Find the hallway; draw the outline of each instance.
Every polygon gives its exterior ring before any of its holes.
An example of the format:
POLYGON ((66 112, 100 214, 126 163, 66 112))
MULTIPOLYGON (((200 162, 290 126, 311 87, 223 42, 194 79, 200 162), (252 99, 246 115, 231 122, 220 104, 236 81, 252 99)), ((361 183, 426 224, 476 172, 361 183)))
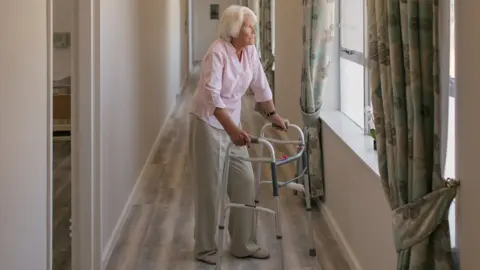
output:
MULTIPOLYGON (((187 113, 196 81, 193 77, 185 91, 180 93, 194 63, 201 60, 215 35, 223 9, 233 2, 251 7, 260 19, 256 28, 260 55, 274 91, 277 110, 282 116, 298 124, 309 123, 302 111, 320 108, 310 124, 318 124, 310 159, 318 184, 315 189, 322 200, 321 207, 314 211, 315 239, 308 235, 304 202, 290 190, 283 190, 280 196, 286 270, 318 269, 327 270, 390 270, 398 266, 398 249, 406 250, 418 235, 433 251, 412 253, 410 261, 429 261, 448 260, 451 246, 462 270, 479 270, 480 232, 478 162, 480 129, 473 124, 480 113, 480 93, 477 89, 480 37, 467 30, 479 22, 480 1, 401 1, 402 5, 430 5, 425 24, 411 24, 411 31, 421 33, 429 42, 412 47, 401 57, 403 42, 379 38, 378 31, 386 31, 386 27, 368 27, 398 24, 392 10, 367 8, 361 1, 195 0, 87 0, 5 0, 0 11, 0 205, 0 270, 69 270, 175 270, 214 269, 195 261, 192 254, 194 217, 192 173, 187 161, 187 113), (429 222, 446 216, 426 204, 437 197, 427 194, 450 178, 446 185, 457 193, 449 215, 450 229, 429 222), (71 145, 56 138, 59 123, 64 136, 65 120, 70 123, 71 145), (378 65, 378 52, 390 47, 392 61, 378 65), (409 80, 403 69, 391 69, 394 64, 405 64, 409 60, 410 78, 421 78, 421 82, 409 80), (316 240, 317 258, 308 258, 307 240, 316 240), (414 83, 422 99, 408 94, 414 83), (391 202, 393 194, 403 202, 405 208, 391 202), (437 230, 444 240, 435 240, 437 230), (430 214, 416 215, 418 209, 430 214), (384 81, 385 73, 394 79, 384 81), (430 230, 416 230, 417 226, 430 230)), ((267 261, 233 259, 225 249, 226 262, 223 269, 278 269, 274 230, 271 218, 260 215, 259 242, 271 251, 272 257, 267 261)), ((252 97, 245 97, 242 127, 256 136, 264 120, 253 111, 252 97)), ((263 187, 261 205, 272 207, 271 187, 263 187)), ((288 179, 294 173, 291 166, 279 170, 280 179, 288 179)), ((373 3, 399 3, 393 0, 367 0, 373 3)), ((292 154, 279 146, 277 156, 292 154)), ((394 29, 402 32, 404 23, 394 29)), ((404 11, 400 17, 409 20, 404 11)))
MULTIPOLYGON (((214 267, 199 263, 193 260, 193 243, 194 210, 192 188, 189 182, 189 171, 186 162, 187 148, 188 108, 198 78, 192 77, 187 88, 178 99, 176 109, 167 121, 155 159, 150 165, 147 176, 141 187, 124 228, 111 256, 107 268, 109 270, 174 270, 213 269, 214 267)), ((314 258, 308 257, 308 239, 305 209, 301 198, 293 195, 292 190, 283 190, 280 195, 282 215, 286 269, 297 270, 349 270, 350 268, 321 215, 318 211, 314 211, 315 237, 318 257, 314 258)), ((271 218, 261 214, 259 224, 259 242, 269 248, 272 256, 267 260, 236 260, 226 252, 223 269, 233 270, 248 269, 274 270, 278 268, 275 237, 273 233, 274 225, 271 218)), ((244 100, 242 120, 244 128, 253 134, 258 134, 259 128, 264 122, 258 114, 253 113, 253 103, 251 97, 246 96, 244 100)), ((268 207, 272 207, 271 191, 265 185, 262 190, 261 202, 268 207)), ((293 168, 284 166, 280 172, 280 178, 293 174, 293 168)), ((277 155, 282 156, 285 148, 277 155)), ((253 149, 251 155, 256 155, 253 149)))

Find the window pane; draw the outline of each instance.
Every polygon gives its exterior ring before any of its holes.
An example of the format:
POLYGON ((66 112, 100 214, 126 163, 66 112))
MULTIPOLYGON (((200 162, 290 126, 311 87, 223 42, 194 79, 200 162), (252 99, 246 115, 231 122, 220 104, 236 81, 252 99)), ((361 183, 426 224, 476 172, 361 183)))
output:
MULTIPOLYGON (((446 156, 444 178, 455 178, 456 173, 455 172, 455 100, 454 96, 449 98, 448 126, 447 149, 446 156)), ((450 207, 449 218, 450 229, 451 241, 452 247, 457 247, 456 238, 456 215, 455 211, 456 206, 454 201, 450 207)))
MULTIPOLYGON (((451 95, 449 99, 448 118, 448 126, 447 149, 447 155, 445 167, 445 178, 455 178, 456 174, 455 173, 455 97, 451 95)), ((450 0, 450 88, 455 88, 455 57, 454 26, 455 22, 454 13, 454 0, 450 0)), ((456 89, 450 89, 450 93, 456 91, 456 89)))
POLYGON ((340 59, 340 73, 341 95, 341 111, 344 113, 363 129, 364 127, 364 67, 354 62, 344 59, 340 59))
POLYGON ((340 0, 341 5, 340 12, 340 20, 341 30, 340 28, 341 35, 340 39, 341 47, 351 50, 357 51, 363 53, 364 41, 364 1, 360 0, 340 0))
MULTIPOLYGON (((455 165, 456 162, 455 157, 455 96, 451 95, 449 98, 448 111, 448 125, 447 146, 445 166, 444 177, 447 178, 456 178, 455 165)), ((449 69, 450 81, 450 95, 456 91, 455 83, 455 32, 455 13, 454 8, 455 0, 450 0, 450 22, 450 65, 449 69)), ((454 262, 457 268, 459 264, 458 257, 458 247, 456 239, 457 232, 456 227, 456 198, 450 206, 449 216, 450 234, 451 238, 452 252, 454 258, 454 262)))
POLYGON ((455 34, 455 16, 454 5, 455 1, 454 0, 450 0, 450 77, 455 78, 455 40, 454 42, 455 34))

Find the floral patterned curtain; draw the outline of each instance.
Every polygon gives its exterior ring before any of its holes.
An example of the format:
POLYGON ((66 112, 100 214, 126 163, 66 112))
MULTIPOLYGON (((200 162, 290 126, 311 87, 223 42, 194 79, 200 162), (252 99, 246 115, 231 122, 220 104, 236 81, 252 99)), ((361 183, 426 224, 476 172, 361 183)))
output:
POLYGON ((393 211, 393 222, 395 245, 398 255, 397 270, 425 269, 432 270, 453 270, 447 210, 456 194, 458 182, 442 180, 440 139, 441 135, 442 97, 439 86, 439 33, 438 29, 439 17, 438 0, 367 0, 368 15, 369 71, 378 153, 379 169, 383 187, 387 198, 393 211))
MULTIPOLYGON (((266 74, 268 81, 273 93, 275 99, 274 76, 274 72, 273 68, 274 64, 274 58, 272 42, 273 42, 272 23, 272 3, 273 0, 249 0, 247 6, 254 11, 257 16, 258 20, 256 27, 257 38, 256 41, 256 46, 262 61, 262 65, 266 74)), ((259 111, 260 109, 259 103, 255 106, 255 110, 259 111)))
POLYGON ((259 28, 258 33, 259 39, 259 50, 262 61, 262 64, 266 74, 268 81, 273 93, 275 93, 274 86, 274 73, 273 66, 275 61, 274 56, 272 45, 272 8, 272 0, 259 0, 259 28))
MULTIPOLYGON (((247 5, 246 6, 250 8, 255 14, 256 15, 258 20, 260 20, 260 1, 262 0, 249 0, 247 5)), ((259 23, 258 22, 255 26, 255 31, 257 35, 257 37, 255 41, 255 45, 257 49, 259 52, 260 54, 260 38, 258 38, 260 31, 259 23)))
POLYGON ((312 196, 320 197, 324 195, 324 184, 322 168, 322 154, 320 134, 319 114, 322 103, 322 94, 325 89, 326 81, 328 77, 331 52, 334 30, 335 6, 334 0, 303 0, 303 14, 304 18, 303 33, 303 63, 302 70, 300 102, 303 121, 306 127, 306 138, 308 139, 309 171, 310 181, 312 185, 312 196))

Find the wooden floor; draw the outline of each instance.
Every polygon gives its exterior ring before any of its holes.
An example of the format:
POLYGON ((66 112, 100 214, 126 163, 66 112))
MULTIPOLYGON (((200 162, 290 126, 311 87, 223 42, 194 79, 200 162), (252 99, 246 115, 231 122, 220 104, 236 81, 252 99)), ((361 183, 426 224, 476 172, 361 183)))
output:
MULTIPOLYGON (((213 267, 194 261, 192 252, 194 241, 193 236, 194 216, 193 193, 186 156, 187 156, 188 110, 193 90, 197 79, 192 77, 189 88, 179 98, 177 107, 172 117, 167 122, 156 157, 149 166, 147 176, 140 189, 127 221, 107 266, 107 270, 178 270, 213 269, 213 267)), ((315 242, 318 255, 315 259, 308 256, 308 248, 309 238, 307 232, 306 213, 301 198, 293 195, 292 190, 285 190, 280 194, 284 238, 283 243, 287 270, 295 270, 319 269, 326 270, 346 270, 350 269, 331 233, 318 211, 314 211, 315 242)), ((267 260, 239 260, 230 256, 227 248, 223 269, 234 270, 278 270, 273 220, 270 216, 260 215, 258 235, 260 244, 270 249, 272 256, 267 260)), ((253 106, 250 96, 244 99, 244 112, 242 120, 244 129, 257 134, 260 127, 264 122, 261 116, 251 113, 253 106)), ((262 194, 262 205, 272 207, 271 189, 265 185, 262 194)), ((293 173, 292 167, 283 167, 279 177, 290 177, 293 173)), ((254 148, 251 155, 255 154, 254 148)))
POLYGON ((53 270, 67 270, 71 269, 71 246, 70 229, 71 207, 71 140, 54 140, 53 143, 53 270))

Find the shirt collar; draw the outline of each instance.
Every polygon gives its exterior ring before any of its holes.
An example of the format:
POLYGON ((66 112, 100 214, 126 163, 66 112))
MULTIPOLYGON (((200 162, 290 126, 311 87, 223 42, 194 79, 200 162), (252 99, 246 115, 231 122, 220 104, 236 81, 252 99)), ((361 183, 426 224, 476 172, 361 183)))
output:
POLYGON ((225 45, 227 52, 232 56, 233 56, 237 57, 236 50, 232 44, 228 41, 222 40, 222 41, 225 45))

